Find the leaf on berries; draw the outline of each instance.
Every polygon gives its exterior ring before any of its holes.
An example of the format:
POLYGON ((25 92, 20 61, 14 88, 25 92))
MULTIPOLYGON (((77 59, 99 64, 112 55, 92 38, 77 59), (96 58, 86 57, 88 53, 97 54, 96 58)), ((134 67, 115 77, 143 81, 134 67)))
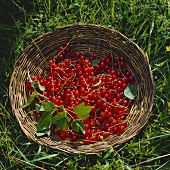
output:
POLYGON ((64 107, 64 105, 61 105, 56 107, 59 109, 63 109, 64 107))
POLYGON ((54 104, 54 103, 50 101, 46 102, 43 101, 42 103, 44 110, 44 111, 49 112, 51 112, 53 110, 54 104))
POLYGON ((54 104, 54 103, 50 101, 44 102, 45 101, 41 101, 37 103, 36 104, 36 111, 41 112, 45 112, 43 111, 47 112, 51 112, 53 110, 54 104))
POLYGON ((32 82, 31 84, 34 89, 38 88, 42 91, 46 90, 45 89, 45 86, 40 86, 42 85, 38 82, 32 82))
POLYGON ((130 85, 129 87, 128 85, 124 91, 124 95, 131 100, 132 100, 136 97, 137 93, 137 92, 133 85, 130 85))
POLYGON ((34 89, 38 88, 38 82, 32 82, 31 84, 34 89))
POLYGON ((78 133, 79 131, 80 129, 82 133, 85 134, 85 130, 84 123, 83 124, 82 120, 73 120, 72 122, 72 126, 73 130, 77 131, 78 133))
POLYGON ((40 102, 39 102, 35 104, 35 109, 38 113, 42 108, 41 109, 42 106, 40 102))
POLYGON ((22 107, 24 108, 29 106, 33 103, 34 99, 39 95, 34 93, 30 96, 29 97, 27 103, 22 107))
POLYGON ((92 60, 92 64, 91 62, 92 66, 95 66, 100 63, 100 62, 99 58, 98 60, 92 60))
POLYGON ((50 133, 50 129, 48 128, 49 129, 45 129, 37 131, 36 132, 36 136, 39 137, 44 136, 46 133, 49 137, 50 133))
POLYGON ((67 112, 60 112, 54 117, 53 124, 56 124, 57 126, 56 130, 57 129, 58 130, 62 129, 65 130, 68 126, 71 119, 71 118, 67 116, 67 112))
POLYGON ((54 116, 52 116, 48 113, 47 112, 43 112, 39 122, 38 122, 37 126, 36 135, 39 137, 45 135, 45 134, 50 135, 50 128, 52 123, 53 117, 54 116))
POLYGON ((80 120, 82 120, 90 116, 89 114, 91 111, 93 107, 94 106, 85 106, 85 104, 83 101, 82 103, 74 107, 74 111, 77 115, 80 120))
POLYGON ((44 91, 45 90, 45 86, 42 86, 38 81, 38 86, 41 91, 44 91))

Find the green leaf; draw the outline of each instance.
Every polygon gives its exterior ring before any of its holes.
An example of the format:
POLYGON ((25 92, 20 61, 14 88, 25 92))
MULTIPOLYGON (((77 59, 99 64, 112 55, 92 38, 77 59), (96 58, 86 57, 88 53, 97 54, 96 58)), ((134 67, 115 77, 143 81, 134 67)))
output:
POLYGON ((100 62, 99 58, 98 60, 92 60, 92 66, 94 66, 100 63, 100 62))
POLYGON ((46 90, 45 89, 45 86, 40 86, 42 85, 38 82, 32 82, 32 84, 31 84, 34 89, 38 88, 42 91, 46 90))
POLYGON ((39 95, 34 93, 30 96, 29 97, 27 103, 22 107, 24 108, 30 106, 34 100, 34 99, 39 95))
POLYGON ((38 113, 40 111, 42 106, 40 102, 39 102, 35 104, 35 109, 38 113))
POLYGON ((44 136, 46 133, 49 137, 51 130, 50 132, 50 128, 46 128, 48 129, 44 129, 37 131, 36 132, 36 136, 39 137, 44 136))
POLYGON ((38 111, 40 112, 44 112, 45 110, 43 105, 40 101, 40 107, 38 111))
POLYGON ((46 102, 42 101, 42 106, 43 104, 44 111, 49 112, 51 112, 53 110, 54 104, 54 103, 50 101, 46 102))
POLYGON ((54 119, 52 123, 57 125, 57 128, 55 129, 59 130, 61 129, 65 130, 68 126, 71 119, 71 118, 67 116, 67 112, 59 112, 54 118, 54 119))
POLYGON ((131 100, 132 100, 136 97, 137 93, 137 92, 133 85, 130 85, 129 87, 128 85, 124 91, 124 95, 131 100))
POLYGON ((41 91, 44 91, 45 90, 45 86, 41 86, 41 85, 38 81, 38 86, 41 91))
POLYGON ((52 123, 53 117, 54 116, 52 116, 48 113, 47 112, 43 112, 39 122, 38 122, 37 126, 36 135, 38 136, 42 136, 46 134, 50 135, 50 128, 52 123))
POLYGON ((78 133, 79 131, 80 129, 84 135, 85 134, 85 130, 84 123, 83 124, 82 120, 73 120, 72 122, 72 126, 73 130, 77 131, 78 133))
POLYGON ((32 82, 32 84, 31 84, 34 89, 38 88, 38 82, 32 82))
POLYGON ((42 112, 46 111, 44 112, 50 112, 54 109, 53 106, 54 108, 54 103, 50 101, 44 102, 45 101, 41 101, 37 103, 36 104, 36 111, 42 112))
POLYGON ((85 106, 85 104, 83 101, 82 103, 74 107, 74 111, 77 115, 80 120, 82 120, 90 116, 89 114, 91 111, 93 107, 94 106, 85 106))
POLYGON ((64 105, 59 105, 61 106, 57 106, 57 108, 62 109, 64 108, 64 105))

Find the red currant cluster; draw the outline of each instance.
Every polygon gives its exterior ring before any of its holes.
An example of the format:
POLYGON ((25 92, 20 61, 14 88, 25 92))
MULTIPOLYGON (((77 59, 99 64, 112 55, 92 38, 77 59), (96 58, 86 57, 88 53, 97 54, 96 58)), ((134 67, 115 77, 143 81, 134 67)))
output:
MULTIPOLYGON (((126 120, 127 115, 130 113, 130 109, 134 101, 129 99, 123 94, 126 87, 134 83, 135 79, 133 75, 127 70, 125 62, 124 57, 118 57, 108 52, 106 54, 105 58, 101 58, 95 55, 89 56, 85 56, 88 54, 74 53, 70 48, 69 44, 64 48, 59 46, 58 54, 58 58, 56 57, 49 61, 49 73, 44 79, 40 76, 35 77, 31 77, 32 81, 34 82, 38 81, 41 85, 41 86, 45 86, 45 91, 38 91, 50 101, 51 101, 58 106, 63 105, 64 107, 69 113, 71 119, 78 119, 77 114, 74 113, 74 107, 84 102, 86 106, 93 106, 89 117, 83 120, 84 125, 85 129, 85 134, 71 130, 71 125, 65 130, 56 130, 56 125, 52 125, 51 130, 54 134, 58 135, 61 139, 70 138, 74 143, 79 137, 84 139, 84 144, 89 144, 96 141, 100 141, 105 138, 110 134, 116 134, 124 132, 128 122, 126 120)), ((32 89, 31 83, 27 81, 26 86, 28 89, 32 89)), ((38 117, 42 114, 37 113, 38 117)))

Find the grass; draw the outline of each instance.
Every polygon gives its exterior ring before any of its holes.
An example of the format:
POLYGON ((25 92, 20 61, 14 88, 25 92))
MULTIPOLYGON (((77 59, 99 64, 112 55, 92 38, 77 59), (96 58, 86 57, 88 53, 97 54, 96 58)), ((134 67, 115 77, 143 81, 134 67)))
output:
POLYGON ((0 89, 0 157, 0 169, 19 169, 40 169, 44 170, 65 169, 74 170, 78 169, 91 170, 148 170, 168 170, 170 166, 170 114, 168 114, 168 107, 167 102, 170 102, 170 52, 166 52, 166 46, 170 45, 170 4, 168 0, 148 0, 142 1, 122 0, 118 1, 100 0, 57 0, 32 0, 28 1, 20 0, 1 0, 0 19, 0 78, 1 82, 0 89), (30 141, 22 131, 18 123, 12 113, 8 97, 8 88, 10 79, 15 61, 21 54, 26 46, 35 38, 44 33, 62 26, 75 23, 90 23, 103 25, 107 27, 116 29, 125 35, 140 46, 148 55, 153 73, 154 80, 156 84, 156 92, 152 114, 147 124, 140 132, 140 133, 126 143, 114 149, 112 148, 108 151, 102 152, 95 155, 74 155, 68 154, 39 145, 32 141, 30 141))

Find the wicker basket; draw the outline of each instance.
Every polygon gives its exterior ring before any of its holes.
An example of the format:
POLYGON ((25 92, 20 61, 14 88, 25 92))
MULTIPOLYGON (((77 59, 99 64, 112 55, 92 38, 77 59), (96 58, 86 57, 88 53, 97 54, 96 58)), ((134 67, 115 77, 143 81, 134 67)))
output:
POLYGON ((40 144, 56 149, 70 153, 80 153, 89 154, 107 150, 111 146, 115 147, 127 141, 136 135, 148 120, 152 108, 155 91, 155 86, 152 75, 147 56, 136 44, 132 42, 118 31, 109 29, 102 26, 90 25, 69 25, 44 34, 36 39, 25 49, 23 53, 17 61, 11 78, 9 90, 9 94, 12 110, 24 133, 32 140, 40 144), (33 116, 29 116, 22 106, 27 102, 28 96, 25 86, 29 69, 29 74, 34 76, 39 75, 45 76, 48 66, 46 63, 53 57, 59 46, 67 44, 69 41, 72 49, 77 52, 95 52, 97 55, 104 56, 106 51, 113 51, 115 54, 124 56, 128 67, 136 78, 137 96, 132 107, 130 114, 127 118, 128 120, 128 126, 123 134, 119 135, 111 135, 103 141, 92 144, 86 145, 80 140, 74 143, 67 140, 60 140, 57 136, 52 134, 48 137, 37 138, 35 134, 37 121, 33 116))

